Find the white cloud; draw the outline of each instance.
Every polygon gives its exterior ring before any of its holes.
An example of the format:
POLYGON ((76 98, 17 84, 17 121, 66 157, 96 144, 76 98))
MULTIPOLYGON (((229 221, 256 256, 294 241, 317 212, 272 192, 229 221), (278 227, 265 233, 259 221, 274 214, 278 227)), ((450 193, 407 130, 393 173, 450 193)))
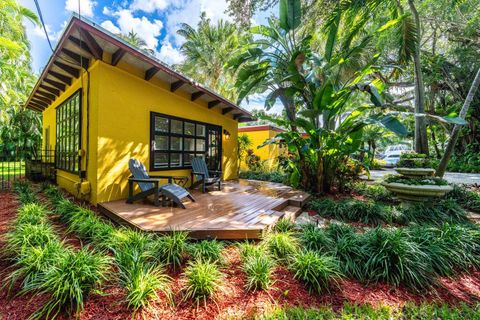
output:
POLYGON ((83 16, 89 17, 93 17, 94 13, 94 8, 97 3, 95 1, 91 0, 66 0, 65 7, 66 10, 72 12, 79 13, 83 16))
POLYGON ((122 9, 114 13, 117 18, 118 16, 117 23, 121 32, 126 34, 131 31, 135 32, 138 36, 144 40, 149 48, 155 49, 158 45, 158 41, 157 37, 160 36, 160 33, 163 27, 162 21, 155 19, 151 21, 147 17, 143 16, 139 18, 133 16, 132 11, 126 9, 122 9))
POLYGON ((183 43, 184 39, 176 33, 181 23, 187 23, 192 26, 195 26, 200 20, 200 15, 203 10, 209 19, 214 23, 221 19, 228 20, 232 20, 225 12, 228 6, 226 0, 185 0, 176 2, 177 3, 168 10, 166 26, 167 30, 167 34, 175 45, 179 46, 183 43))
POLYGON ((120 29, 116 26, 114 25, 112 21, 108 20, 104 21, 100 24, 100 25, 107 30, 115 34, 116 34, 120 33, 120 29))
POLYGON ((112 16, 114 12, 109 8, 106 6, 104 6, 102 12, 104 15, 108 16, 112 16))
MULTIPOLYGON (((51 26, 48 24, 45 25, 45 28, 48 34, 48 38, 49 38, 51 42, 56 42, 59 38, 61 34, 67 23, 67 21, 64 21, 61 26, 59 30, 55 31, 53 31, 51 26)), ((42 26, 41 26, 36 25, 33 29, 33 34, 43 39, 47 38, 45 34, 45 32, 42 26)))
POLYGON ((164 10, 170 4, 168 0, 134 0, 131 5, 130 9, 135 11, 138 10, 143 11, 148 13, 152 13, 158 10, 164 10))
POLYGON ((156 53, 157 59, 158 57, 161 61, 171 65, 181 63, 184 59, 184 57, 179 50, 179 49, 173 47, 171 43, 167 40, 163 40, 160 50, 160 51, 156 53))

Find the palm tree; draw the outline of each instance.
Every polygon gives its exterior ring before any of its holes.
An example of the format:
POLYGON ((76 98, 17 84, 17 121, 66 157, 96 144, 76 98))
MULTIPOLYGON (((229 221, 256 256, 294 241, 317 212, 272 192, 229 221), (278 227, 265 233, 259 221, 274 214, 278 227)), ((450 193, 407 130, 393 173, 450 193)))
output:
POLYGON ((156 52, 153 49, 149 48, 145 40, 138 36, 138 34, 132 30, 127 34, 118 34, 119 37, 130 44, 131 45, 151 55, 152 55, 156 52))
POLYGON ((186 59, 182 64, 178 66, 180 70, 197 81, 205 85, 218 92, 227 98, 232 100, 236 99, 237 94, 234 84, 236 76, 234 72, 225 68, 226 63, 231 59, 232 55, 241 45, 245 44, 247 39, 238 32, 237 28, 234 24, 221 20, 216 24, 212 24, 203 11, 196 29, 188 24, 183 23, 177 33, 186 39, 180 49, 186 59))

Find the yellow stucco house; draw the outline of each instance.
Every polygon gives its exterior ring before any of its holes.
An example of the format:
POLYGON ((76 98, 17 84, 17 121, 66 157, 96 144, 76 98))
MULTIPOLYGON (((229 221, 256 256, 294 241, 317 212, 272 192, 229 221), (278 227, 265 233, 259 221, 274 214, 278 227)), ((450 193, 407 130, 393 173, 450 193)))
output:
MULTIPOLYGON (((277 144, 271 144, 258 148, 268 140, 273 138, 280 133, 286 131, 282 129, 271 125, 255 125, 253 126, 242 126, 238 128, 238 135, 247 135, 252 143, 251 148, 255 155, 259 156, 260 160, 262 161, 263 165, 266 170, 274 170, 278 163, 278 159, 280 155, 287 155, 287 148, 277 144)), ((243 170, 249 169, 244 159, 239 167, 243 170)))
POLYGON ((223 170, 223 180, 237 178, 237 128, 239 122, 251 121, 253 117, 249 113, 217 94, 193 81, 149 55, 135 48, 92 22, 72 17, 26 103, 26 107, 42 113, 43 121, 43 152, 54 152, 57 184, 75 195, 96 203, 127 198, 128 160, 134 156, 144 163, 151 174, 189 176, 191 157, 203 157, 211 170, 223 170))

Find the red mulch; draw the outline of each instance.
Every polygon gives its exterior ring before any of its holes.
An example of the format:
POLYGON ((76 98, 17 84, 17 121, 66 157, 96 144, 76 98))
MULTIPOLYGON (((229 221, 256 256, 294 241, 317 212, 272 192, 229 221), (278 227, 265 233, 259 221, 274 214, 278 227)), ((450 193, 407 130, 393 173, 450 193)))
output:
MULTIPOLYGON (((419 303, 432 301, 453 304, 461 302, 474 303, 480 301, 480 272, 465 273, 450 279, 441 279, 439 287, 435 291, 421 296, 413 293, 402 287, 396 288, 383 283, 366 285, 350 279, 339 281, 339 286, 328 293, 320 294, 310 294, 304 285, 295 280, 291 272, 280 266, 275 270, 274 283, 268 291, 250 292, 244 291, 245 276, 241 270, 239 254, 234 247, 228 247, 225 252, 227 262, 222 270, 225 275, 223 288, 212 301, 208 301, 206 307, 202 303, 198 306, 191 301, 183 300, 183 290, 185 283, 181 270, 168 272, 171 277, 174 296, 174 306, 169 305, 164 297, 146 310, 134 314, 124 303, 125 291, 114 284, 106 285, 101 294, 97 293, 88 297, 80 319, 168 319, 210 319, 231 317, 236 318, 248 317, 260 313, 274 305, 285 306, 283 305, 310 307, 327 305, 339 310, 345 302, 359 304, 367 303, 375 306, 387 304, 398 308, 407 302, 419 303)), ((44 303, 48 297, 44 295, 29 295, 8 298, 3 290, 0 294, 0 319, 25 319, 44 303)), ((3 247, 3 235, 9 230, 9 224, 15 216, 17 201, 12 193, 0 192, 0 247, 3 247)), ((56 229, 73 245, 80 246, 80 240, 65 233, 65 227, 55 220, 56 229)), ((5 278, 10 262, 3 257, 0 261, 0 279, 5 278)))

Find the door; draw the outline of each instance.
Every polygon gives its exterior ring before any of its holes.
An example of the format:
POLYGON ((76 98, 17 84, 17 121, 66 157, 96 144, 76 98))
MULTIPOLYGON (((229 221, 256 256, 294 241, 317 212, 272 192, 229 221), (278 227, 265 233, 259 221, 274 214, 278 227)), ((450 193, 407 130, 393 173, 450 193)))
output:
POLYGON ((206 163, 209 170, 217 170, 221 171, 222 147, 222 136, 221 127, 212 125, 207 125, 207 142, 206 159, 206 163))

